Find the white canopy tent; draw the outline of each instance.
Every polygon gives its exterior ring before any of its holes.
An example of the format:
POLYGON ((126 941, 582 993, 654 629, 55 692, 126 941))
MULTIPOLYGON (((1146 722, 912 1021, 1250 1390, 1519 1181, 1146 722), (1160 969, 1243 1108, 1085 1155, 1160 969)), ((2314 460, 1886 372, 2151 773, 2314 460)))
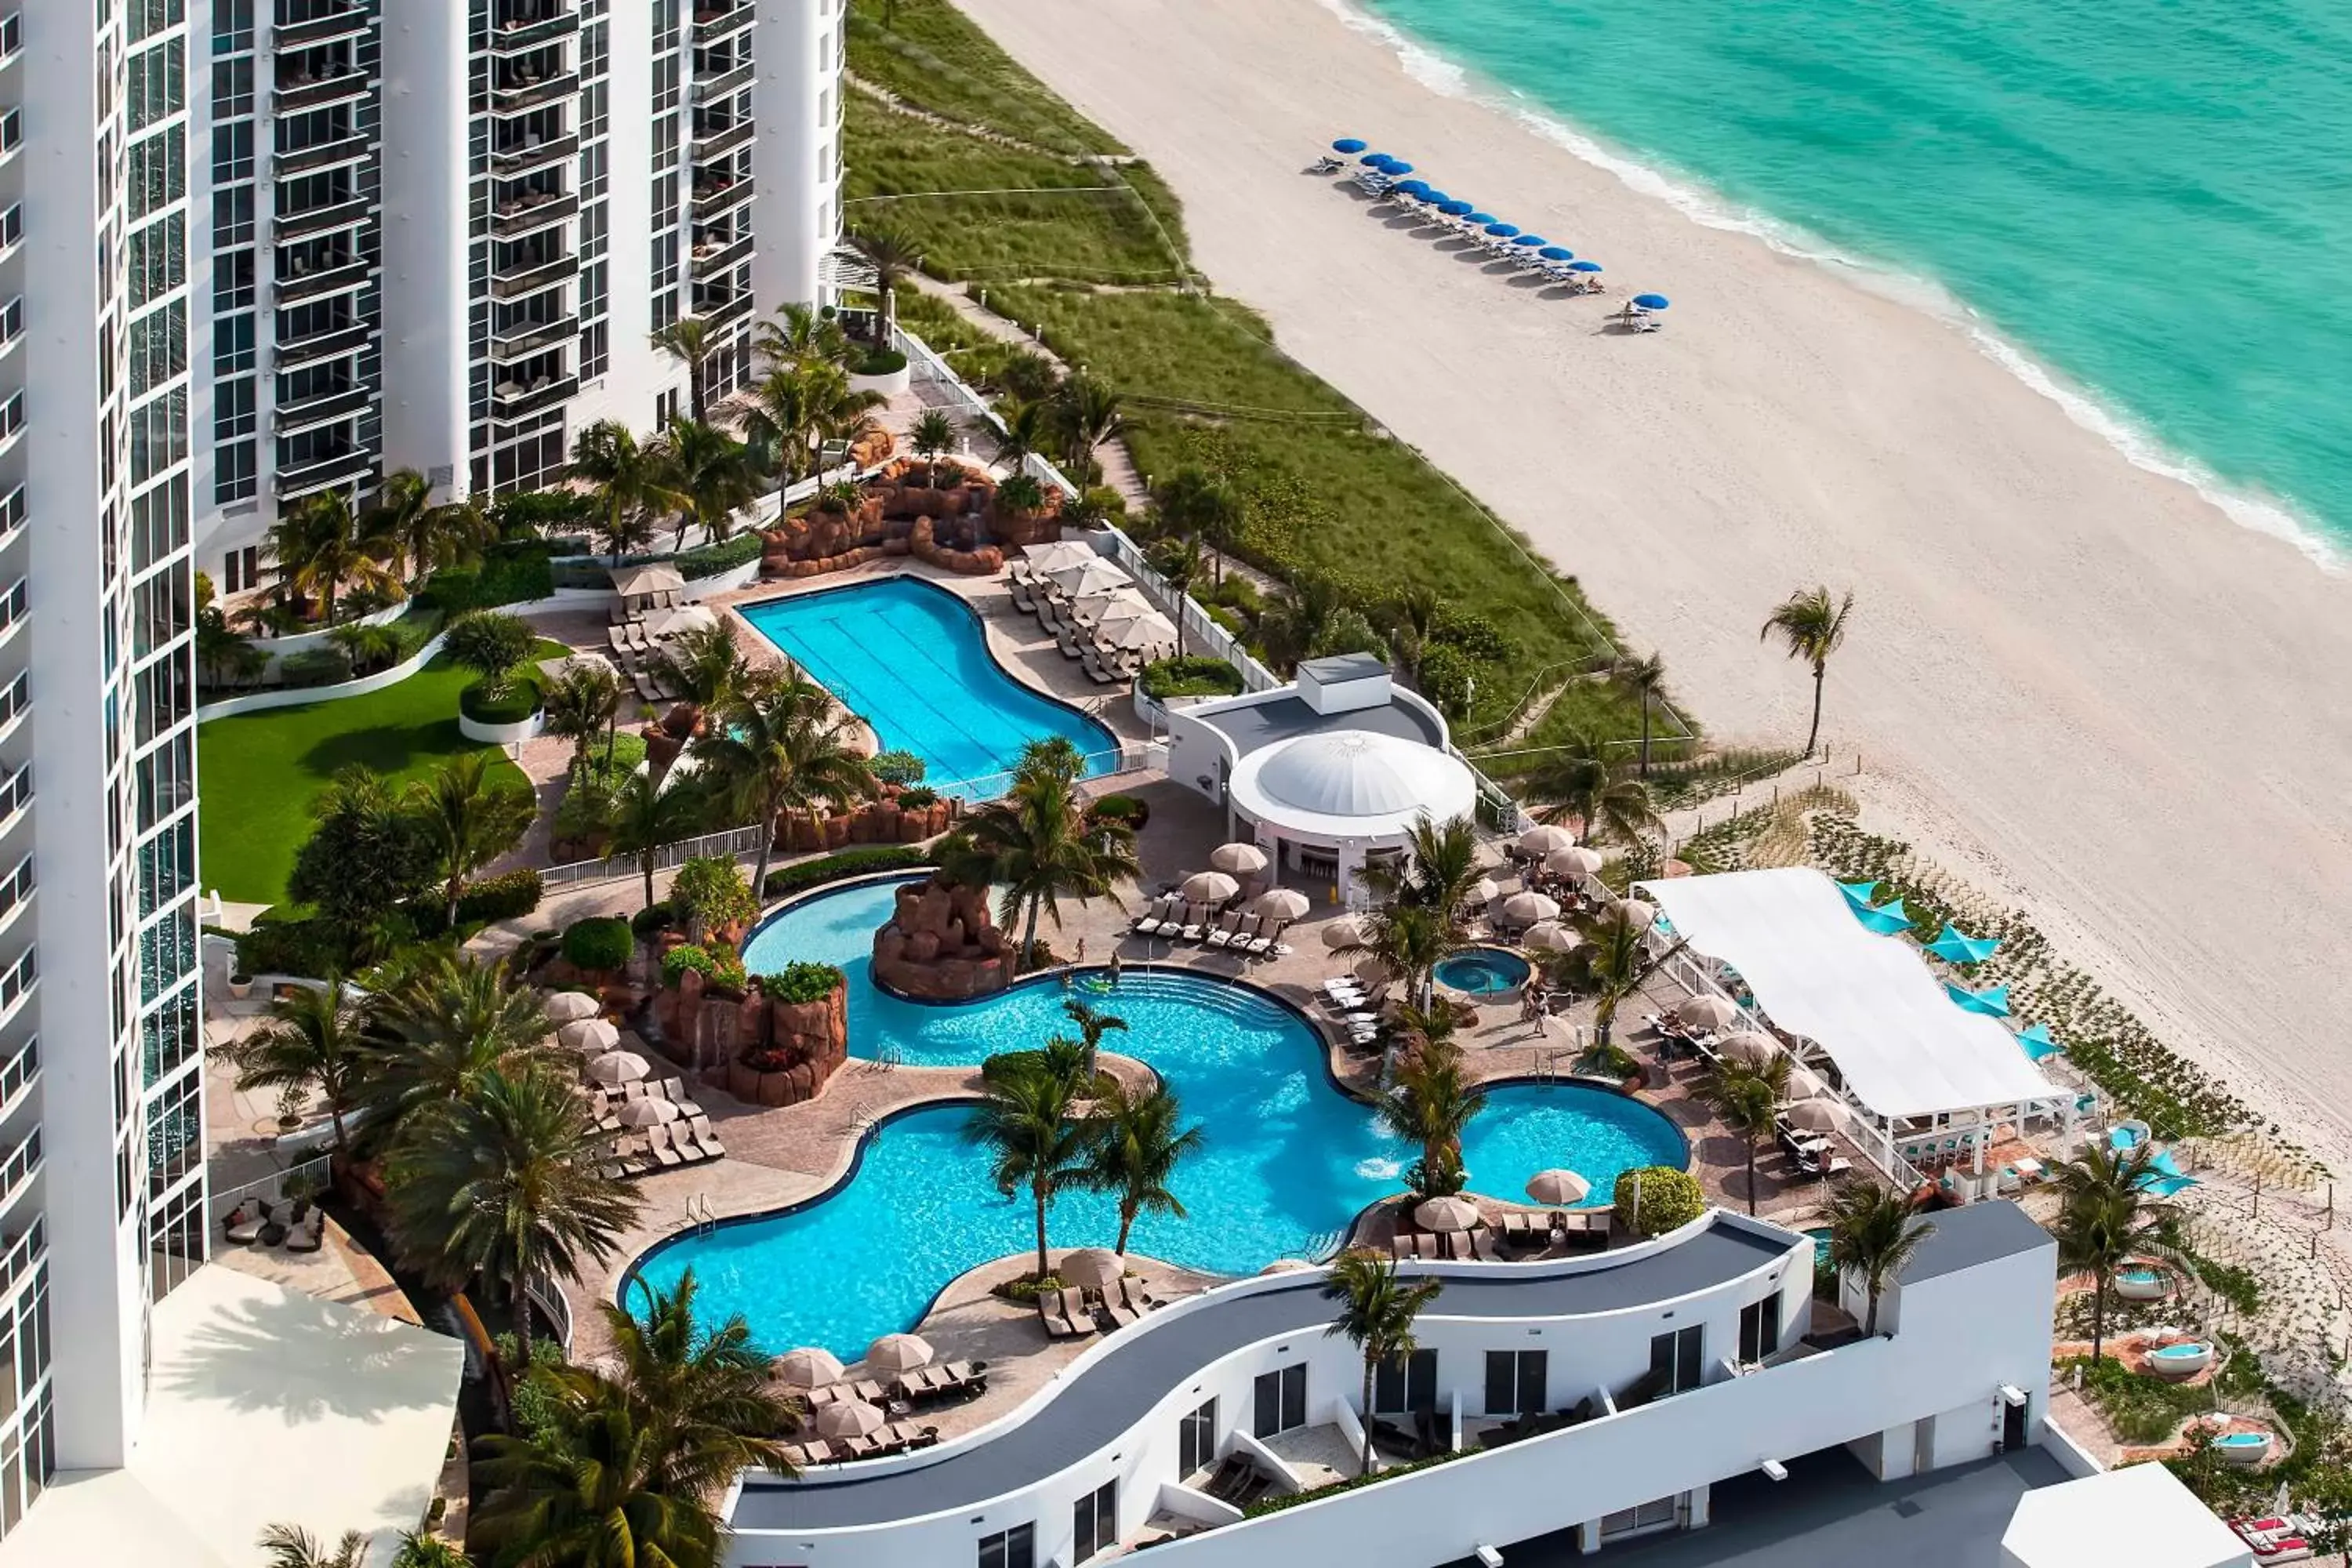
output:
POLYGON ((2019 1500, 2000 1543, 2001 1568, 2107 1568, 2116 1563, 2137 1568, 2241 1568, 2255 1560, 2251 1544, 2236 1534, 2161 1464, 2137 1464, 2025 1492, 2019 1500))

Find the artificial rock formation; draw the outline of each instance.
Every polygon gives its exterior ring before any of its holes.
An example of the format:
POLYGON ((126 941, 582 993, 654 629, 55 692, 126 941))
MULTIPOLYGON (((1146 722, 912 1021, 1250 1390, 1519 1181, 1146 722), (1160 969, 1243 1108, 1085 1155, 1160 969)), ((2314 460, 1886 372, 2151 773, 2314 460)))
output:
POLYGON ((902 886, 897 892, 894 917, 876 933, 872 975, 877 985, 898 994, 922 1001, 961 1002, 1003 991, 1013 979, 1013 956, 989 910, 986 890, 949 886, 935 877, 923 883, 902 886))
POLYGON ((675 988, 665 988, 654 998, 654 1011, 666 1049, 684 1065, 707 1069, 716 1081, 722 1063, 727 1091, 744 1102, 770 1106, 794 1105, 815 1096, 847 1057, 845 986, 837 984, 826 996, 806 1003, 772 1002, 755 992, 740 996, 709 992, 702 974, 688 970, 675 988))
POLYGON ((819 818, 799 811, 782 815, 777 824, 776 847, 792 852, 839 849, 855 845, 915 844, 947 831, 960 811, 961 802, 942 798, 920 806, 901 806, 895 793, 846 812, 819 818))

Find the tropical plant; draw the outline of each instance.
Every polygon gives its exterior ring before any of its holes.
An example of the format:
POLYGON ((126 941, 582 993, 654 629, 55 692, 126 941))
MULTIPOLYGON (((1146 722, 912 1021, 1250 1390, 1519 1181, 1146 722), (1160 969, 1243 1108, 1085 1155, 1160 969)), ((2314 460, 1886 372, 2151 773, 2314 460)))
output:
POLYGON ((480 676, 483 699, 496 702, 510 694, 515 668, 530 656, 538 640, 529 623, 518 616, 497 611, 472 611, 452 621, 444 634, 444 650, 453 661, 480 676))
POLYGON ((225 612, 213 605, 199 608, 195 616, 195 658, 209 685, 245 686, 258 679, 268 666, 269 658, 246 637, 232 628, 225 612))
POLYGON ((665 468, 667 488, 674 493, 677 508, 677 527, 673 548, 682 550, 688 527, 700 526, 707 543, 721 542, 732 533, 736 512, 753 504, 760 488, 751 450, 726 432, 697 419, 674 419, 656 444, 657 458, 665 468))
POLYGON ((921 246, 910 234, 891 226, 874 226, 850 233, 850 244, 875 273, 874 289, 879 300, 877 342, 886 348, 892 343, 897 315, 896 289, 918 270, 921 261, 921 246))
POLYGON ((464 1550, 445 1537, 428 1531, 402 1532, 400 1547, 392 1560, 391 1568, 473 1568, 464 1550))
POLYGON ((1376 1117, 1388 1131, 1420 1146, 1423 1171, 1434 1173, 1459 1163, 1462 1135, 1485 1103, 1485 1092, 1467 1068, 1460 1047, 1449 1039, 1423 1037, 1397 1062, 1392 1089, 1374 1104, 1376 1117))
POLYGON ((530 1279, 577 1282, 583 1263, 608 1260, 644 1203, 634 1188, 603 1173, 604 1140, 588 1120, 585 1104, 569 1076, 555 1067, 530 1061, 511 1074, 494 1068, 441 1113, 419 1119, 388 1163, 386 1204, 393 1234, 401 1258, 436 1286, 455 1290, 478 1275, 514 1306, 517 1338, 523 1364, 531 1364, 531 1316, 520 1292, 530 1279))
POLYGON ((1036 1279, 1044 1279, 1050 1270, 1047 1212, 1060 1191, 1087 1180, 1088 1131, 1073 1119, 1074 1086, 1066 1076, 1033 1058, 995 1075, 982 1074, 982 1094, 963 1128, 963 1140, 991 1155, 991 1180, 1008 1198, 1025 1184, 1034 1209, 1036 1279))
POLYGON ((536 816, 537 802, 530 787, 499 779, 492 772, 494 753, 476 751, 441 765, 431 777, 410 785, 409 807, 430 833, 442 863, 446 925, 454 931, 457 923, 459 903, 470 877, 520 843, 536 816))
POLYGON ((689 314, 647 334, 650 346, 683 365, 689 374, 688 395, 691 421, 698 425, 708 418, 706 366, 719 346, 716 336, 703 319, 689 314))
POLYGON ((1664 682, 1665 668, 1661 655, 1654 653, 1639 658, 1627 657, 1620 661, 1614 672, 1619 682, 1638 698, 1641 712, 1641 737, 1639 753, 1639 775, 1648 776, 1651 762, 1653 714, 1655 702, 1664 682))
POLYGON ((423 1117, 471 1098, 493 1071, 514 1073, 548 1054, 552 1026, 535 989, 521 980, 503 960, 486 962, 444 950, 373 979, 373 999, 368 1021, 369 1064, 360 1095, 372 1137, 397 1145, 423 1117))
POLYGON ((431 500, 432 483, 415 469, 401 468, 387 474, 361 525, 366 536, 391 544, 394 559, 411 580, 420 579, 439 567, 462 564, 478 559, 494 533, 481 508, 470 499, 436 505, 431 500))
POLYGON ((745 1468, 762 1468, 788 1476, 794 1473, 785 1448, 772 1438, 793 1418, 793 1402, 771 1381, 769 1357, 753 1342, 748 1322, 739 1311, 708 1326, 695 1309, 698 1287, 690 1268, 669 1293, 643 1285, 644 1310, 637 1314, 612 1302, 596 1303, 612 1346, 604 1374, 675 1447, 660 1468, 665 1487, 707 1497, 745 1468))
POLYGON ((337 489, 309 497, 282 510, 265 538, 265 548, 277 563, 283 583, 298 592, 320 595, 322 623, 332 624, 337 598, 346 583, 396 599, 401 590, 398 579, 386 564, 397 548, 389 534, 373 531, 383 526, 383 520, 355 515, 347 496, 337 489))
POLYGON ((1706 1195, 1697 1180, 1681 1168, 1669 1165, 1652 1165, 1622 1172, 1612 1191, 1612 1214, 1616 1222, 1639 1237, 1649 1238, 1677 1229, 1697 1218, 1706 1208, 1706 1195))
POLYGON ((429 832, 380 776, 355 763, 338 772, 310 806, 315 827, 298 853, 287 887, 290 900, 310 904, 355 948, 370 948, 396 917, 399 906, 424 890, 436 878, 436 853, 429 832))
POLYGON ((1851 590, 1835 602, 1826 585, 1797 592, 1775 608, 1761 628, 1759 641, 1779 637, 1790 658, 1807 661, 1813 676, 1812 712, 1804 753, 1811 756, 1818 738, 1827 661, 1843 642, 1854 597, 1851 590))
POLYGON ((1544 822, 1576 822, 1587 844, 1612 838, 1629 844, 1638 843, 1662 825, 1650 789, 1626 762, 1611 757, 1602 742, 1584 731, 1571 729, 1536 769, 1528 781, 1528 793, 1541 803, 1535 813, 1544 822))
POLYGON ((1115 1251, 1124 1258, 1135 1220, 1144 1212, 1166 1214, 1181 1220, 1187 1210, 1170 1186, 1177 1169, 1202 1146, 1206 1136, 1201 1124, 1181 1127, 1181 1105, 1175 1092, 1157 1078, 1146 1088, 1132 1089, 1115 1082, 1097 1102, 1088 1124, 1089 1147, 1086 1158, 1087 1184, 1116 1196, 1119 1218, 1115 1251))
POLYGON ((996 461, 1016 475, 1023 471, 1029 458, 1042 454, 1054 439, 1055 414, 1051 402, 1008 399, 997 410, 1003 428, 996 435, 993 454, 996 461))
POLYGON ((696 715, 711 712, 751 688, 751 670, 737 639, 732 619, 721 619, 709 626, 692 627, 676 634, 656 658, 664 674, 696 715))
POLYGON ((925 463, 926 487, 937 485, 939 458, 955 446, 958 437, 954 422, 942 409, 927 409, 915 420, 908 432, 908 446, 925 463))
POLYGON ((342 652, 354 676, 373 674, 393 666, 403 657, 404 644, 401 632, 393 626, 358 622, 339 626, 327 633, 330 645, 342 652))
POLYGON ((267 1568, 362 1568, 368 1552, 369 1538, 358 1530, 346 1531, 331 1550, 303 1528, 278 1522, 265 1528, 258 1541, 265 1556, 267 1568))
POLYGON ((1339 1316, 1326 1330, 1327 1336, 1348 1339, 1359 1351, 1362 1359, 1361 1422, 1363 1436, 1360 1473, 1370 1475, 1372 1462, 1374 1375, 1382 1364, 1403 1364, 1418 1347, 1414 1328, 1419 1314, 1442 1293, 1443 1284, 1434 1279, 1401 1279, 1393 1259, 1366 1247, 1345 1251, 1334 1262, 1321 1294, 1341 1304, 1339 1316))
POLYGON ((1570 952, 1547 953, 1541 961, 1548 978, 1566 989, 1589 991, 1595 995, 1594 1037, 1597 1043, 1606 1046, 1612 1038, 1614 1018, 1624 1002, 1638 993, 1652 974, 1687 944, 1687 938, 1678 938, 1660 952, 1651 952, 1644 931, 1617 905, 1578 921, 1577 929, 1584 941, 1570 952))
POLYGON ((2063 1199, 2053 1232, 2058 1243, 2060 1267, 2066 1271, 2090 1273, 2094 1283, 2092 1361, 2095 1366, 2103 1353, 2105 1317, 2114 1277, 2134 1253, 2151 1246, 2160 1208, 2147 1188, 2158 1176, 2153 1165, 2154 1147, 2146 1138, 2128 1150, 2118 1150, 2095 1138, 2077 1158, 2058 1164, 2050 1174, 2063 1199))
POLYGON ((572 475, 593 488, 598 530, 614 560, 649 538, 655 516, 680 510, 684 503, 670 487, 667 468, 657 452, 640 443, 625 424, 610 419, 593 422, 582 429, 574 442, 571 466, 572 475))
POLYGON ((1482 878, 1479 835, 1475 822, 1464 816, 1437 822, 1423 814, 1411 826, 1402 859, 1384 859, 1368 864, 1360 875, 1365 885, 1379 899, 1431 910, 1448 924, 1459 928, 1468 916, 1471 891, 1482 878))
POLYGON ((1436 966, 1468 944, 1458 920, 1442 910, 1419 904, 1391 900, 1379 905, 1360 920, 1360 939, 1337 950, 1342 957, 1371 957, 1397 983, 1404 986, 1412 1004, 1426 1010, 1433 997, 1433 976, 1436 966))
POLYGON ((349 1156, 347 1119, 359 1105, 368 1067, 362 1035, 368 1019, 365 1010, 346 997, 341 975, 330 972, 320 986, 299 985, 271 1002, 267 1021, 226 1052, 236 1071, 238 1089, 274 1089, 279 1092, 281 1118, 289 1117, 310 1094, 318 1095, 330 1114, 335 1154, 349 1156))
POLYGON ((730 926, 745 925, 757 915, 759 904, 732 858, 714 856, 691 858, 681 866, 672 882, 668 900, 675 916, 683 924, 688 943, 700 943, 710 933, 730 926))
POLYGON ((758 323, 753 331, 754 353, 771 368, 794 365, 814 362, 839 366, 847 361, 849 342, 835 316, 804 302, 790 302, 779 308, 773 320, 758 323))
POLYGON ((1842 1275, 1855 1279, 1864 1290, 1867 1301, 1864 1332, 1875 1336, 1883 1290, 1897 1278, 1934 1226, 1917 1215, 1909 1195, 1865 1180, 1838 1191, 1829 1205, 1830 1265, 1842 1275))
POLYGON ((1758 1207, 1756 1160, 1760 1143, 1774 1133, 1780 1106, 1787 1091, 1791 1062, 1784 1052, 1776 1050, 1760 1064, 1753 1066, 1727 1058, 1706 1075, 1701 1089, 1719 1119, 1745 1142, 1748 1213, 1756 1215, 1758 1207))
POLYGON ((1326 641, 1328 626, 1346 604, 1343 590, 1334 579, 1318 571, 1298 571, 1277 596, 1266 604, 1258 619, 1257 635, 1267 660, 1284 673, 1294 671, 1297 663, 1326 641))
POLYGON ((643 880, 644 908, 651 909, 655 900, 653 878, 661 847, 693 836, 702 823, 705 803, 700 795, 673 781, 674 773, 657 774, 649 767, 632 773, 614 793, 607 826, 611 833, 610 850, 615 856, 635 858, 643 880))
POLYGON ((752 888, 764 888, 780 816, 789 812, 816 813, 872 794, 875 786, 870 765, 853 742, 857 721, 795 666, 780 678, 740 693, 723 709, 722 719, 695 742, 695 754, 738 814, 762 827, 752 888))
POLYGON ((1031 349, 1016 349, 998 361, 989 380, 1009 398, 1023 403, 1039 403, 1050 397, 1060 383, 1060 372, 1046 355, 1031 349))
MULTIPOLYGON (((1077 1048, 1078 1081, 1083 1084, 1092 1084, 1097 1070, 1097 1059, 1104 1038, 1111 1032, 1125 1033, 1129 1027, 1125 1019, 1098 1010, 1084 1000, 1073 997, 1064 1002, 1064 1013, 1078 1028, 1079 1033, 1075 1044, 1077 1048)), ((1062 1037, 1058 1037, 1048 1045, 1063 1043, 1062 1037)))
POLYGON ((1028 766, 1018 772, 1009 794, 968 816, 962 832, 941 849, 942 868, 951 880, 971 888, 1001 888, 997 920, 1009 929, 1018 919, 1024 931, 1017 962, 1024 968, 1034 960, 1037 924, 1042 912, 1061 925, 1060 900, 1066 895, 1085 902, 1111 893, 1116 883, 1139 876, 1132 830, 1125 823, 1091 821, 1069 775, 1046 766, 1028 766))
POLYGON ((1063 458, 1075 482, 1088 484, 1095 470, 1095 453, 1105 444, 1116 438, 1124 429, 1119 394, 1081 373, 1065 380, 1055 395, 1052 416, 1061 437, 1063 458))
POLYGON ((1159 487, 1153 498, 1163 526, 1178 535, 1194 541, 1214 553, 1214 579, 1222 585, 1223 557, 1238 541, 1243 514, 1240 504, 1227 485, 1200 469, 1185 466, 1159 487))
POLYGON ((600 659, 585 658, 570 660, 557 676, 542 687, 542 728, 546 733, 571 742, 573 749, 569 772, 575 783, 588 773, 590 749, 600 735, 607 740, 608 756, 623 694, 613 667, 600 659))

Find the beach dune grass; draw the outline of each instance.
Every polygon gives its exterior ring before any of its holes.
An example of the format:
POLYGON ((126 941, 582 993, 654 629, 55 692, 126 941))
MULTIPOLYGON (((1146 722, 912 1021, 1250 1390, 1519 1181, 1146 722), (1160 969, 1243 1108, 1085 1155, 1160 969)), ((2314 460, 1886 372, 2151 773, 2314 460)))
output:
POLYGON ((1071 154, 1119 154, 1127 149, 1022 68, 947 0, 851 0, 846 16, 847 48, 852 68, 863 80, 952 121, 982 126, 1037 146, 1071 154))
MULTIPOLYGON (((198 728, 199 780, 205 806, 199 822, 203 886, 233 902, 274 903, 282 900, 297 851, 311 832, 310 804, 336 773, 347 765, 363 766, 396 789, 429 775, 446 762, 478 751, 500 757, 492 773, 499 782, 524 783, 524 775, 493 746, 479 746, 461 735, 457 718, 459 693, 478 678, 442 655, 410 678, 373 694, 211 720, 198 728)), ((533 658, 557 657, 562 646, 541 642, 533 658)))

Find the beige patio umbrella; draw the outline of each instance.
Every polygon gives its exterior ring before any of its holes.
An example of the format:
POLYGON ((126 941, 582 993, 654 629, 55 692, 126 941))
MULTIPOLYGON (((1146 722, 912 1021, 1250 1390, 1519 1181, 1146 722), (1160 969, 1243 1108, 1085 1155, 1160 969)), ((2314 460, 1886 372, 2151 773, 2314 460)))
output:
POLYGON ((1574 835, 1565 828, 1553 825, 1546 825, 1534 827, 1520 835, 1515 844, 1522 854, 1536 857, 1548 856, 1558 850, 1572 847, 1575 842, 1574 835))
POLYGON ((1131 577, 1121 568, 1088 552, 1088 559, 1040 574, 1066 597, 1076 600, 1105 594, 1132 583, 1131 577))
POLYGON ((600 1017, 589 1017, 563 1024, 557 1031, 558 1042, 565 1047, 593 1056, 614 1049, 619 1042, 619 1031, 616 1026, 600 1017))
POLYGON ((1081 626, 1099 626, 1116 618, 1131 619, 1152 611, 1150 604, 1130 582, 1110 586, 1073 600, 1069 607, 1071 617, 1081 626))
POLYGON ((597 998, 584 992, 557 992, 547 996, 543 1004, 543 1011, 550 1021, 558 1026, 599 1017, 603 1009, 597 998))
POLYGON ((901 1373, 916 1370, 929 1363, 936 1354, 932 1346, 919 1336, 908 1333, 890 1333, 878 1338, 868 1346, 864 1361, 868 1369, 901 1373))
POLYGON ((1480 1222, 1480 1212, 1475 1203, 1461 1196, 1442 1196, 1425 1199, 1413 1212, 1417 1223, 1432 1231, 1453 1232, 1471 1229, 1480 1222))
POLYGON ((1834 1101, 1822 1099, 1809 1099, 1799 1101, 1785 1108, 1783 1114, 1790 1126, 1805 1131, 1826 1133, 1844 1131, 1846 1120, 1845 1113, 1834 1101))
POLYGON ((1737 1010, 1727 1000, 1713 994, 1700 994, 1676 1005, 1675 1011, 1684 1024, 1703 1028, 1719 1028, 1729 1025, 1738 1016, 1737 1010))
POLYGON ((1556 952, 1567 952, 1577 946, 1581 940, 1574 931, 1556 921, 1546 920, 1530 926, 1521 937, 1521 945, 1530 949, 1556 952))
POLYGON ((1751 1068, 1762 1068, 1781 1051, 1779 1044, 1769 1037, 1754 1030, 1744 1030, 1728 1035, 1717 1043, 1716 1049, 1718 1055, 1751 1068))
POLYGON ((1571 1170, 1555 1168, 1540 1172, 1529 1179, 1525 1190, 1531 1200, 1542 1205, 1566 1206, 1582 1203, 1591 1194, 1590 1182, 1571 1170))
POLYGON ((1811 1070, 1792 1061, 1787 1087, 1787 1100, 1794 1101, 1828 1096, 1831 1092, 1827 1084, 1811 1070))
POLYGON ((634 1129, 641 1129, 675 1121, 681 1115, 678 1106, 667 1100, 648 1098, 629 1101, 620 1108, 616 1117, 622 1125, 634 1129))
POLYGON ((1143 616, 1105 620, 1097 629, 1095 640, 1098 647, 1118 651, 1144 651, 1172 647, 1176 639, 1176 627, 1164 616, 1155 612, 1143 616))
POLYGON ((1254 875, 1265 871, 1268 864, 1268 858, 1264 850, 1254 844, 1244 842, 1230 842, 1221 846, 1209 855, 1209 865, 1214 870, 1239 876, 1254 875))
POLYGON ((610 574, 614 592, 625 598, 639 597, 661 592, 682 589, 685 578, 676 566, 664 563, 641 565, 611 569, 610 574))
POLYGON ((670 637, 689 630, 706 629, 717 624, 717 617, 710 610, 699 605, 688 605, 650 613, 646 619, 646 636, 656 638, 670 637))
POLYGON ((1490 878, 1482 877, 1469 889, 1468 899, 1473 904, 1483 906, 1492 901, 1500 891, 1499 886, 1490 878))
POLYGON ((649 1074, 649 1066, 643 1057, 632 1052, 614 1050, 599 1057, 588 1064, 587 1075, 593 1081, 608 1086, 617 1086, 643 1080, 649 1074))
POLYGON ((1355 916, 1345 916, 1324 924, 1320 931, 1321 940, 1327 947, 1334 950, 1360 943, 1366 935, 1360 922, 1355 916))
POLYGON ((1260 895, 1250 903, 1251 911, 1260 916, 1286 920, 1297 920, 1309 911, 1310 902, 1305 894, 1294 889, 1273 889, 1260 895))
POLYGON ((1184 899, 1191 902, 1218 904, 1233 899, 1239 892, 1239 884, 1233 877, 1219 871, 1205 871, 1188 878, 1181 886, 1180 892, 1184 899))
POLYGON ((1353 974, 1370 986, 1391 983, 1396 977, 1378 955, 1366 955, 1359 960, 1353 968, 1353 974))
POLYGON ((1504 900, 1503 912, 1507 920, 1528 925, 1557 920, 1560 912, 1560 905, 1549 896, 1529 891, 1523 891, 1513 895, 1504 900))
POLYGON ((1287 1274, 1311 1270, 1316 1266, 1304 1260, 1289 1258, 1276 1258, 1258 1271, 1260 1276, 1269 1276, 1287 1274))
POLYGON ((1547 868, 1556 876, 1580 879, 1591 877, 1599 871, 1602 863, 1602 856, 1589 847, 1573 846, 1550 852, 1545 862, 1547 868))
POLYGON ((1606 916, 1622 919, 1636 931, 1646 931, 1655 921, 1658 911, 1654 906, 1638 900, 1623 900, 1611 904, 1605 912, 1606 916))
POLYGON ((820 1436, 828 1438, 842 1438, 870 1436, 887 1423, 887 1416, 879 1407, 857 1400, 839 1400, 816 1414, 815 1427, 820 1436))
POLYGON ((1101 1247, 1078 1248, 1064 1256, 1055 1271, 1065 1284, 1084 1289, 1102 1289, 1118 1281, 1125 1272, 1124 1259, 1116 1252, 1101 1247))
POLYGON ((1076 542, 1058 542, 1025 552, 1022 559, 1034 575, 1045 575, 1058 570, 1064 570, 1100 559, 1098 553, 1086 544, 1076 542))
POLYGON ((830 1384, 842 1378, 844 1367, 837 1358, 822 1347, 801 1347, 788 1352, 772 1363, 772 1374, 775 1380, 790 1387, 811 1389, 830 1384))

